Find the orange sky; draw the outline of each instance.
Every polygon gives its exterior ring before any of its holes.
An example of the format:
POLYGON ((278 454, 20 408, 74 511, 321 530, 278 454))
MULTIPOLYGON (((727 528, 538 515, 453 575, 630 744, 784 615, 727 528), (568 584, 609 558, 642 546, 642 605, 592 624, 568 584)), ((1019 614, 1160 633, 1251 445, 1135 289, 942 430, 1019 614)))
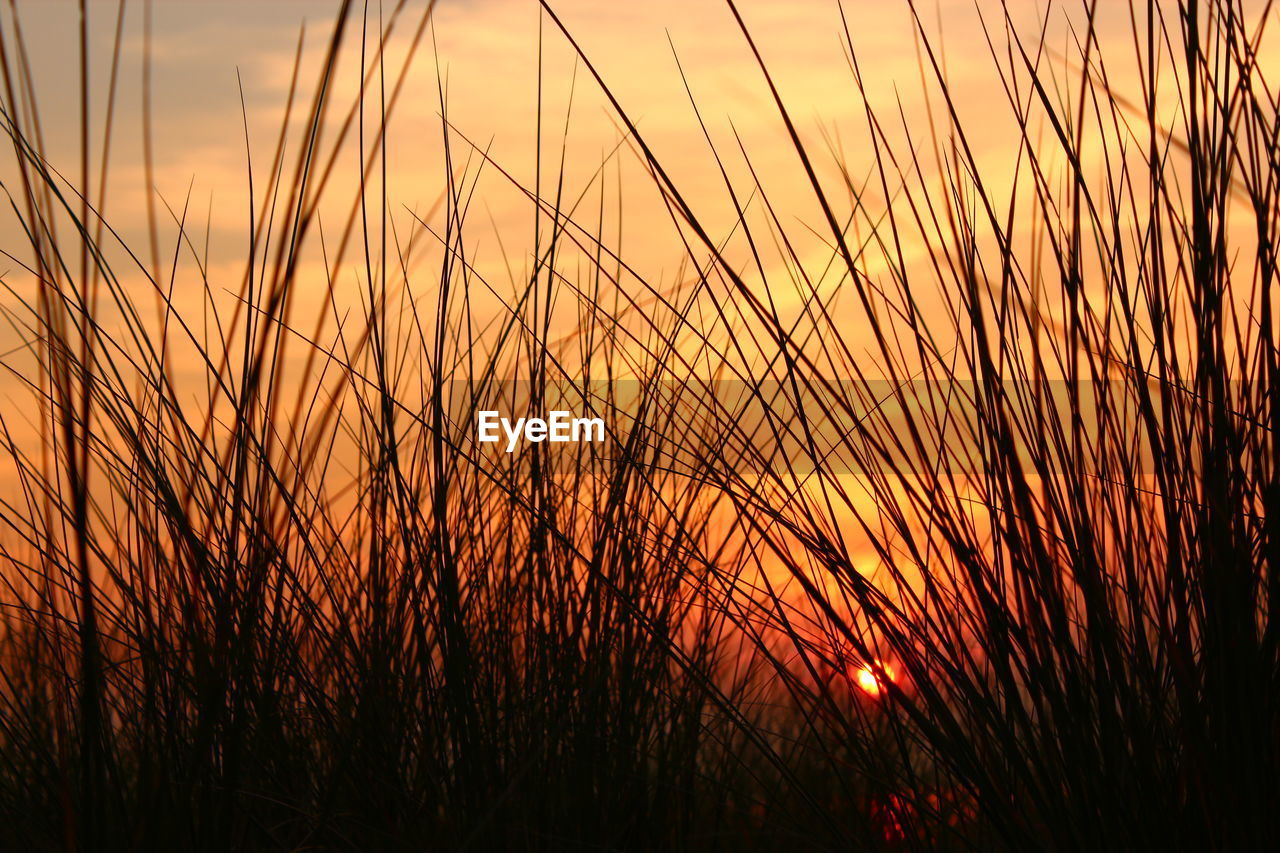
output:
MULTIPOLYGON (((657 0, 647 3, 559 0, 556 10, 716 239, 732 222, 732 209, 678 73, 673 45, 713 139, 740 188, 749 178, 734 137, 735 131, 808 270, 817 275, 831 252, 807 227, 822 230, 822 219, 759 72, 726 4, 718 0, 657 0)), ((300 29, 306 23, 302 87, 310 93, 337 2, 330 0, 159 2, 153 6, 155 192, 177 211, 190 191, 189 231, 202 250, 207 231, 212 297, 227 311, 243 274, 248 180, 237 72, 243 84, 254 173, 261 182, 274 147, 300 29)), ((618 123, 562 36, 532 0, 442 0, 411 70, 389 139, 389 199, 399 227, 413 226, 406 210, 428 211, 444 187, 438 80, 446 80, 450 121, 525 185, 533 184, 539 38, 543 34, 544 187, 553 186, 570 90, 575 95, 566 143, 565 195, 577 196, 619 139, 618 123)), ((825 153, 835 143, 849 172, 861 180, 870 165, 864 109, 846 59, 839 7, 831 0, 740 0, 739 6, 825 179, 834 180, 837 155, 825 153)), ((924 25, 944 53, 949 83, 986 181, 998 185, 1018 145, 980 23, 1000 24, 1000 3, 968 0, 930 0, 924 25)), ((843 7, 873 107, 900 140, 902 123, 922 140, 927 124, 917 44, 905 2, 846 0, 843 7)), ((34 74, 49 159, 73 180, 78 168, 77 4, 62 1, 17 3, 34 74)), ((144 238, 146 188, 141 153, 142 2, 131 2, 125 20, 117 115, 105 205, 106 219, 137 247, 144 238)), ((474 264, 499 293, 530 264, 532 205, 490 168, 479 183, 471 217, 474 264)), ((608 180, 621 182, 624 255, 655 286, 675 283, 686 257, 666 212, 636 156, 624 150, 608 180)), ((117 4, 90 2, 94 150, 99 151, 117 4)), ((1104 3, 1099 21, 1103 49, 1116 58, 1132 54, 1125 4, 1104 3)), ((330 226, 351 208, 357 152, 350 145, 322 212, 330 226)), ((334 86, 333 102, 340 108, 352 102, 358 76, 359 32, 349 40, 334 86)), ((177 301, 197 310, 203 301, 188 254, 179 257, 177 301)), ((301 279, 300 310, 325 289, 314 245, 301 279)), ((1033 34, 1049 3, 1011 2, 1018 25, 1033 34)), ((424 4, 415 0, 389 52, 389 70, 402 64, 406 35, 424 4)), ((22 259, 30 255, 10 216, 0 217, 0 245, 22 259)), ((1049 14, 1049 43, 1073 54, 1060 3, 1049 14)), ((172 262, 175 224, 160 207, 162 267, 172 262)), ((787 305, 786 277, 778 257, 768 259, 774 298, 787 305)), ((427 296, 434 284, 427 251, 413 292, 427 296)), ((21 343, 15 330, 0 326, 0 352, 21 343)), ((12 379, 3 379, 0 391, 14 401, 12 379)), ((4 157, 0 177, 10 180, 14 165, 4 157)), ((358 281, 355 261, 348 258, 348 284, 358 281)), ((868 258, 865 271, 875 276, 877 259, 868 258)), ((885 204, 873 188, 867 204, 885 204)), ((18 291, 31 282, 9 276, 18 291)), ((1112 75, 1124 81, 1123 59, 1112 75)), ((466 148, 455 138, 455 157, 466 148)))
MULTIPOLYGON (((732 207, 677 70, 674 48, 709 130, 739 188, 749 182, 735 132, 808 271, 818 276, 829 258, 820 213, 745 40, 721 0, 656 0, 640 3, 559 0, 553 5, 683 193, 718 240, 732 222, 732 207)), ((189 231, 201 250, 208 234, 209 276, 214 301, 229 314, 244 271, 248 182, 238 76, 242 80, 254 174, 261 182, 276 141, 300 28, 307 23, 301 88, 311 92, 336 4, 333 0, 162 2, 154 3, 153 112, 156 193, 177 211, 190 193, 189 231)), ((388 140, 389 197, 398 227, 413 228, 406 210, 428 211, 444 188, 438 83, 447 80, 447 107, 452 123, 527 187, 534 183, 540 29, 543 37, 543 186, 554 186, 570 90, 574 100, 565 143, 565 196, 575 198, 619 140, 618 121, 562 36, 531 0, 443 0, 409 74, 388 140)), ((824 179, 834 183, 837 157, 858 180, 871 166, 864 107, 847 62, 839 7, 830 0, 739 0, 739 6, 824 179)), ((999 196, 1019 145, 983 33, 980 14, 999 25, 998 2, 937 0, 924 25, 945 55, 947 79, 983 175, 999 196)), ((922 142, 928 125, 916 39, 906 4, 892 0, 845 0, 844 10, 872 106, 898 141, 905 127, 922 142)), ((51 163, 74 180, 78 167, 77 6, 63 1, 18 3, 51 163)), ((105 205, 106 219, 138 248, 145 238, 146 192, 141 146, 142 2, 132 2, 125 23, 117 118, 105 205)), ((624 256, 654 286, 673 285, 688 259, 652 182, 633 153, 625 149, 609 173, 609 204, 622 197, 624 256)), ((533 206, 490 168, 477 186, 469 237, 477 270, 501 293, 531 265, 533 206)), ((100 149, 116 4, 90 3, 94 150, 100 149)), ((350 144, 321 214, 332 228, 352 206, 357 151, 350 144)), ((1103 3, 1100 24, 1104 52, 1121 59, 1132 54, 1124 4, 1103 3)), ((314 240, 301 274, 298 310, 310 318, 326 284, 314 240)), ((358 88, 359 33, 349 40, 334 86, 333 101, 341 113, 358 88)), ((204 299, 188 253, 180 253, 176 302, 197 317, 204 299)), ((33 413, 28 392, 7 372, 0 383, 12 430, 33 413)), ((13 351, 22 341, 18 331, 0 324, 0 349, 9 365, 31 376, 32 363, 13 351)), ((0 216, 0 246, 23 260, 31 256, 10 216, 0 216)), ((436 246, 420 256, 414 296, 432 298, 436 246)), ((793 298, 781 260, 767 258, 772 295, 784 306, 793 298)), ((1056 4, 1047 29, 1060 57, 1075 52, 1056 4)), ((1047 3, 1013 0, 1019 26, 1032 33, 1047 3)), ((424 6, 412 0, 407 23, 390 47, 389 70, 403 63, 406 31, 424 6)), ((176 227, 161 206, 162 268, 172 264, 176 227)), ((358 260, 348 256, 344 291, 357 312, 358 260)), ((32 282, 0 265, 19 294, 32 282)), ((12 181, 13 163, 0 157, 0 180, 12 181)), ((1117 81, 1133 71, 1120 61, 1109 70, 1117 81)), ((865 201, 883 207, 885 199, 874 187, 865 201)), ((877 275, 875 257, 865 261, 865 273, 877 275)), ((17 299, 3 293, 0 303, 13 308, 17 299)), ((294 123, 290 161, 301 129, 294 123)), ((455 156, 465 156, 465 146, 454 138, 455 156)), ((909 243, 908 261, 924 251, 909 243)))
MULTIPOLYGON (((257 170, 265 169, 278 129, 300 26, 308 25, 304 84, 313 81, 336 3, 331 0, 285 0, 281 2, 156 2, 154 4, 154 130, 157 192, 177 209, 191 188, 193 232, 203 235, 207 220, 214 273, 237 277, 245 244, 246 163, 236 73, 242 77, 257 170)), ((733 137, 736 129, 781 217, 818 225, 818 213, 758 71, 726 5, 716 0, 666 0, 637 4, 567 0, 554 6, 640 128, 641 132, 701 215, 726 227, 732 210, 683 88, 668 38, 674 46, 717 145, 727 154, 735 181, 746 177, 733 137)), ((438 197, 443 182, 436 63, 448 82, 448 108, 454 124, 476 142, 491 143, 494 159, 524 182, 532 182, 540 12, 531 0, 442 0, 428 45, 417 56, 389 139, 393 206, 426 209, 438 197)), ((866 120, 844 54, 839 10, 831 0, 743 0, 740 6, 805 138, 822 151, 825 137, 839 138, 851 172, 863 176, 870 159, 860 153, 866 120)), ((22 27, 32 56, 50 157, 70 175, 76 172, 79 106, 76 90, 76 5, 65 1, 20 4, 22 27)), ((853 0, 844 7, 875 106, 892 113, 897 97, 913 124, 923 115, 920 76, 909 17, 903 4, 853 0)), ((139 238, 145 202, 140 140, 142 4, 134 1, 128 11, 107 205, 108 220, 127 236, 139 238)), ((673 275, 682 253, 648 180, 629 153, 623 170, 628 257, 656 277, 673 275)), ((966 0, 939 1, 951 82, 982 128, 995 84, 976 15, 966 0)), ((618 141, 617 124, 605 109, 596 85, 579 69, 567 150, 567 187, 575 193, 618 141)), ((492 172, 482 183, 479 197, 487 210, 474 235, 492 248, 490 215, 502 234, 507 256, 482 251, 478 263, 496 275, 531 242, 531 207, 492 172)), ((544 142, 557 154, 575 61, 559 33, 544 18, 544 142)), ((94 112, 100 119, 105 100, 116 4, 91 2, 94 112)), ((359 43, 352 39, 335 90, 335 104, 350 102, 359 43)), ((350 185, 333 193, 338 210, 349 205, 350 185)), ((826 252, 815 239, 802 248, 824 261, 826 252)), ((544 167, 544 180, 552 179, 554 163, 544 167)), ((16 237, 5 222, 4 239, 16 237)))
MULTIPOLYGON (((176 208, 191 187, 193 231, 210 224, 212 260, 232 271, 243 253, 246 168, 236 73, 243 79, 253 151, 260 171, 272 150, 300 26, 308 26, 304 85, 312 81, 336 3, 332 0, 269 1, 160 0, 154 4, 154 123, 157 191, 176 208)), ((729 157, 735 180, 743 177, 731 129, 737 130, 780 214, 817 226, 816 209, 746 45, 722 0, 656 0, 646 3, 559 0, 555 8, 697 210, 711 221, 728 223, 729 203, 678 76, 673 44, 716 143, 729 157)), ((441 0, 427 44, 417 57, 390 137, 393 205, 427 208, 443 185, 436 70, 448 78, 448 108, 455 125, 474 140, 491 144, 495 160, 524 181, 532 181, 539 26, 544 30, 544 140, 553 151, 558 146, 575 58, 532 0, 441 0)), ((865 119, 844 54, 839 8, 833 0, 740 0, 739 5, 806 140, 821 151, 825 136, 841 140, 843 157, 854 175, 865 174, 865 119)), ((1007 115, 978 15, 998 26, 1001 4, 987 0, 927 0, 920 4, 945 53, 949 81, 989 176, 1013 150, 1007 115)), ((78 117, 75 2, 18 2, 17 6, 35 72, 49 157, 70 176, 76 171, 78 117)), ((924 113, 915 38, 905 2, 846 0, 843 5, 874 107, 891 121, 900 107, 913 133, 923 133, 924 113)), ((144 202, 139 127, 143 2, 128 4, 107 210, 110 222, 128 236, 140 221, 144 202)), ((567 187, 578 188, 619 137, 595 85, 580 67, 568 142, 567 187)), ((627 240, 633 259, 646 259, 654 272, 671 268, 679 254, 646 177, 627 167, 627 240)), ((529 206, 492 174, 478 195, 503 234, 508 256, 519 256, 531 217, 529 206)), ((96 139, 105 100, 116 3, 89 3, 96 139)), ((1101 15, 1101 36, 1115 57, 1130 53, 1126 4, 1104 3, 1101 15)), ((359 44, 352 38, 335 90, 335 104, 350 101, 359 44)), ((1049 3, 1011 3, 1020 25, 1031 33, 1049 3)), ((1072 53, 1060 3, 1049 13, 1051 42, 1072 53)), ((15 236, 7 221, 0 233, 9 244, 15 236)), ((412 0, 407 15, 413 19, 422 3, 412 0)))

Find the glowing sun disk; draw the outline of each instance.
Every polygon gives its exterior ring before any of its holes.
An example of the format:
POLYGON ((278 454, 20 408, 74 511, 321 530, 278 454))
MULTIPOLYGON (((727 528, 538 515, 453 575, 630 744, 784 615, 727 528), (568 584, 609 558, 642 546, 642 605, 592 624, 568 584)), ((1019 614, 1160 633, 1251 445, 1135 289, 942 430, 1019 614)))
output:
POLYGON ((877 674, 876 668, 882 673, 885 678, 892 680, 894 676, 892 669, 877 661, 873 664, 876 669, 870 666, 865 666, 858 669, 855 674, 855 679, 859 688, 869 695, 878 697, 883 691, 884 687, 881 676, 877 674))

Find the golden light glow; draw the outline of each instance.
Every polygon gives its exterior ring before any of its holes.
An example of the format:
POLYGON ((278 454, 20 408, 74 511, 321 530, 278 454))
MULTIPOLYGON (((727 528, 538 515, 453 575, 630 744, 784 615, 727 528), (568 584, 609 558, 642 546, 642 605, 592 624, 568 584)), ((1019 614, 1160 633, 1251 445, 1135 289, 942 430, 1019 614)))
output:
POLYGON ((859 668, 854 675, 858 687, 865 693, 871 696, 878 696, 883 692, 884 688, 882 677, 891 681, 895 680, 895 674, 892 668, 877 660, 873 665, 859 668))

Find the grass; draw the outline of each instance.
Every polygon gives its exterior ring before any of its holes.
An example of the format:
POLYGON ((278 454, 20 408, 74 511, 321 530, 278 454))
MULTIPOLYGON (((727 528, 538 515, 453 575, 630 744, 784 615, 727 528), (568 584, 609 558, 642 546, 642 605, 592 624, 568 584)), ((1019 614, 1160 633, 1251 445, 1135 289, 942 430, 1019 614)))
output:
POLYGON ((16 412, 0 419, 14 487, 1 505, 4 605, 0 644, 0 834, 16 849, 518 849, 1257 850, 1275 844, 1280 630, 1275 283, 1280 115, 1264 61, 1272 10, 1231 1, 1133 2, 1128 53, 1100 40, 1095 2, 1073 9, 1067 58, 998 3, 979 10, 1011 129, 1006 172, 990 172, 948 79, 938 34, 916 17, 920 67, 933 108, 926 126, 872 108, 853 28, 840 12, 871 171, 804 141, 738 8, 727 4, 776 103, 779 130, 811 188, 828 254, 820 269, 800 258, 798 227, 779 216, 745 149, 704 131, 737 222, 721 235, 680 187, 552 6, 545 15, 611 104, 628 151, 646 168, 687 248, 680 287, 647 280, 609 235, 608 156, 585 194, 571 197, 540 125, 537 182, 526 188, 451 123, 443 83, 438 94, 446 171, 436 208, 406 216, 387 201, 386 131, 434 9, 402 3, 380 14, 342 3, 314 86, 296 72, 271 160, 249 159, 248 251, 236 299, 219 298, 185 208, 138 245, 113 228, 106 201, 111 126, 91 140, 85 29, 80 44, 82 122, 78 175, 46 160, 37 99, 16 15, 3 38, 3 126, 12 145, 11 216, 27 243, 8 247, 9 322, 29 345, 5 364, 33 401, 34 439, 16 412), (537 209, 532 262, 500 311, 469 240, 480 173, 501 175, 537 209), (561 399, 611 425, 605 444, 530 445, 511 455, 475 442, 477 411, 539 412, 561 399), (361 84, 353 104, 334 99, 340 58, 358 50, 361 84), (381 49, 394 35, 408 45, 406 65, 390 67, 381 49), (321 201, 337 196, 348 217, 321 223, 321 201), (315 315, 298 306, 297 292, 322 293, 315 315), (339 284, 352 264, 360 270, 356 293, 339 284), (333 177, 351 169, 354 199, 333 177))

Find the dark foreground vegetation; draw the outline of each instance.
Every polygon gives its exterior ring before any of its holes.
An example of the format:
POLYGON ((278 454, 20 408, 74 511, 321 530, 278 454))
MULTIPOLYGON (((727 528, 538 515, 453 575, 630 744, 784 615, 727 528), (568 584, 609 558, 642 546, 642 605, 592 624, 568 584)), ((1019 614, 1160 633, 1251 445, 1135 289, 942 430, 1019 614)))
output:
MULTIPOLYGON (((1261 59, 1276 12, 1234 0, 1132 1, 1128 49, 1101 48, 1089 2, 1072 9, 1068 55, 1012 23, 999 3, 981 4, 989 43, 970 47, 1000 74, 989 108, 1011 122, 1006 173, 982 167, 949 86, 937 34, 919 24, 920 65, 934 110, 927 126, 867 108, 864 173, 804 140, 779 98, 776 118, 816 198, 825 266, 794 251, 802 227, 775 213, 743 150, 707 135, 738 222, 718 234, 653 153, 622 102, 612 101, 627 155, 646 167, 688 249, 680 284, 646 281, 609 234, 605 174, 578 196, 553 177, 559 152, 548 142, 536 185, 519 187, 541 213, 523 282, 498 311, 475 307, 496 290, 471 259, 475 176, 504 168, 449 123, 447 98, 439 92, 447 165, 439 206, 412 217, 387 201, 383 130, 405 90, 379 48, 388 37, 429 44, 429 8, 342 9, 318 81, 296 80, 278 147, 251 145, 243 278, 211 281, 183 208, 154 211, 150 239, 130 246, 107 212, 106 134, 84 128, 80 164, 48 163, 24 44, 9 18, 0 57, 12 222, 6 319, 29 345, 4 360, 21 389, 0 423, 13 474, 1 506, 4 592, 0 636, 0 837, 10 850, 1273 850, 1280 820, 1280 396, 1276 306, 1280 96, 1261 59), (611 424, 606 444, 528 445, 509 455, 474 440, 480 409, 539 413, 562 396, 611 424), (320 220, 321 200, 359 155, 364 175, 345 221, 320 220), (356 49, 366 74, 358 103, 333 98, 338 56, 356 49), (334 282, 355 267, 359 286, 345 292, 334 282)), ((849 98, 864 91, 855 27, 832 7, 850 52, 849 98)), ((581 77, 609 93, 582 44, 581 77)), ((574 40, 548 8, 545 37, 574 40)))

